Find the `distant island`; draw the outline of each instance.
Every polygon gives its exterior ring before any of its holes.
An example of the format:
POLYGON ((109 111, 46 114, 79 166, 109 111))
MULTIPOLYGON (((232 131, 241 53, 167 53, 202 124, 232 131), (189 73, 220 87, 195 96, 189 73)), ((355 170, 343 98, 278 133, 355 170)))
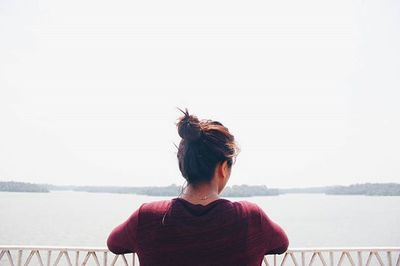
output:
POLYGON ((51 192, 43 185, 29 183, 19 182, 10 181, 6 182, 1 182, 0 180, 0 191, 17 192, 33 192, 46 193, 51 192))
POLYGON ((364 184, 355 184, 348 186, 339 186, 331 187, 325 191, 326 194, 339 195, 358 195, 381 196, 400 196, 400 184, 394 183, 366 183, 364 184))
MULTIPOLYGON (((167 186, 157 186, 135 187, 105 186, 77 186, 69 185, 65 186, 48 184, 35 184, 20 182, 8 181, 10 182, 4 182, 0 181, 0 191, 17 192, 39 192, 60 191, 79 191, 97 193, 112 193, 133 194, 153 196, 178 196, 181 190, 181 187, 174 184, 167 186)), ((268 196, 279 195, 278 189, 271 189, 261 185, 260 186, 240 185, 226 186, 221 195, 227 197, 239 197, 262 196, 268 196)))
MULTIPOLYGON (((98 192, 116 193, 131 194, 135 194, 153 196, 175 196, 179 195, 181 191, 181 187, 174 184, 167 186, 157 186, 135 187, 127 187, 105 186, 63 186, 47 185, 48 190, 70 190, 75 191, 98 192)), ((272 196, 279 195, 279 190, 269 188, 263 185, 254 186, 246 185, 235 185, 231 186, 226 186, 220 196, 231 197, 239 197, 262 196, 272 196)))
POLYGON ((319 187, 297 188, 283 189, 279 189, 279 194, 298 193, 323 193, 329 195, 356 195, 379 196, 400 196, 400 184, 396 183, 364 183, 362 184, 354 184, 347 186, 331 186, 319 187))
MULTIPOLYGON (((347 186, 324 186, 318 187, 296 188, 278 189, 280 188, 269 188, 264 185, 235 185, 226 187, 220 195, 226 197, 240 197, 263 196, 274 196, 282 194, 305 193, 320 193, 330 195, 356 195, 379 196, 400 196, 400 184, 396 183, 366 183, 362 184, 355 184, 347 186)), ((181 191, 181 187, 174 184, 167 186, 126 187, 116 186, 83 186, 63 185, 41 184, 37 184, 9 181, 6 182, 0 181, 0 191, 17 192, 45 192, 65 190, 68 191, 79 191, 97 193, 112 193, 133 194, 153 196, 175 196, 179 195, 181 191)))

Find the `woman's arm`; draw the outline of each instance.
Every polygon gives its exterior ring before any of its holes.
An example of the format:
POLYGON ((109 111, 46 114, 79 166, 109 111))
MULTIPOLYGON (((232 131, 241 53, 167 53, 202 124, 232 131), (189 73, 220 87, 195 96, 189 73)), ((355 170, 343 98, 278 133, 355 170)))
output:
POLYGON ((289 245, 289 241, 287 236, 282 227, 270 219, 260 207, 259 210, 261 222, 261 226, 263 235, 265 236, 268 242, 267 247, 265 254, 282 254, 287 250, 289 245))
POLYGON ((140 208, 134 212, 128 219, 121 224, 114 228, 110 234, 107 239, 107 246, 110 251, 115 254, 121 254, 132 253, 136 252, 137 248, 137 241, 136 241, 139 213, 140 208))

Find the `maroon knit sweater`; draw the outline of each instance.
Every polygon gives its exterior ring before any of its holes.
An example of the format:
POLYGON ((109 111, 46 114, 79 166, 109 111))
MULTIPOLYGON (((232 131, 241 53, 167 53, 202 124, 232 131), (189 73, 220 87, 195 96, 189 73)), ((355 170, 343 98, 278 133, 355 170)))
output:
POLYGON ((137 253, 141 266, 172 265, 261 265, 264 254, 281 254, 287 250, 289 243, 287 236, 281 227, 270 219, 259 206, 247 201, 232 202, 226 199, 220 198, 204 206, 200 204, 193 204, 181 198, 174 198, 170 200, 157 201, 142 204, 126 221, 114 228, 108 237, 107 244, 110 251, 116 254, 137 253))

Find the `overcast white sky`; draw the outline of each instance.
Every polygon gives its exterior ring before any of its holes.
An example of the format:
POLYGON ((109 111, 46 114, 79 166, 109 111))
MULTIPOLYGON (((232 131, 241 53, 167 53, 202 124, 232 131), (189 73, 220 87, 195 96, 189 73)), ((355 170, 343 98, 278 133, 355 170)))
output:
POLYGON ((184 184, 178 168, 174 143, 180 143, 174 122, 180 114, 176 107, 185 108, 202 118, 214 119, 224 123, 236 137, 242 149, 228 184, 262 184, 271 187, 296 187, 373 182, 400 182, 400 52, 400 1, 352 1, 346 0, 226 1, 135 1, 73 0, 65 1, 43 0, 1 0, 0 5, 0 179, 53 184, 134 186, 184 184))

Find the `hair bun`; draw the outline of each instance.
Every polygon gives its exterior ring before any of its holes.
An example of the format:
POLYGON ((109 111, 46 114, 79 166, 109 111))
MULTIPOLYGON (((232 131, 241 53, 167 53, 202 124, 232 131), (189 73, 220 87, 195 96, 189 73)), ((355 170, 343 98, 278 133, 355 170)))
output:
POLYGON ((201 137, 202 131, 200 125, 199 120, 196 116, 192 115, 190 115, 186 107, 184 111, 178 108, 178 109, 185 115, 179 118, 179 122, 177 124, 178 129, 178 133, 182 139, 192 142, 197 140, 201 137))

